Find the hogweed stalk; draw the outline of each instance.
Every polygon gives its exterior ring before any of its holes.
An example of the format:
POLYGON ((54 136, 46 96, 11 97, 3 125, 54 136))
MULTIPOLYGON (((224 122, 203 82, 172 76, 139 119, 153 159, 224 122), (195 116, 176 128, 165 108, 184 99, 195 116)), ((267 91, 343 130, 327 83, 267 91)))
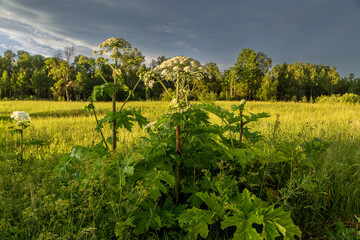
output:
MULTIPOLYGON (((183 108, 189 107, 189 103, 187 97, 190 92, 191 81, 195 78, 199 79, 203 78, 206 73, 206 68, 197 61, 189 57, 177 56, 176 57, 168 59, 163 62, 152 70, 145 73, 141 76, 144 82, 145 86, 152 88, 152 87, 155 82, 159 82, 163 87, 166 93, 170 95, 172 99, 170 107, 173 112, 182 112, 183 108), (162 82, 162 80, 170 81, 174 82, 175 88, 175 94, 171 94, 162 82)), ((179 201, 180 185, 180 162, 174 163, 175 179, 174 196, 175 202, 177 205, 179 201)), ((176 134, 176 149, 175 151, 176 155, 181 156, 181 147, 183 144, 181 136, 181 127, 179 123, 175 128, 176 134)))
MULTIPOLYGON (((121 38, 117 38, 113 37, 108 39, 99 45, 99 47, 101 50, 93 52, 94 56, 97 52, 100 57, 104 54, 108 54, 109 58, 106 59, 100 58, 100 62, 107 64, 111 68, 112 72, 113 83, 109 85, 106 80, 104 76, 95 68, 94 64, 90 64, 98 73, 106 83, 107 88, 109 88, 107 91, 111 88, 112 108, 112 113, 114 116, 117 111, 116 108, 116 103, 117 93, 118 89, 122 88, 130 92, 124 103, 121 107, 119 111, 120 113, 123 108, 125 104, 133 93, 138 83, 137 83, 134 88, 131 92, 124 82, 123 75, 127 68, 140 63, 145 59, 141 54, 136 48, 132 48, 131 44, 121 38), (109 61, 111 58, 114 62, 112 65, 109 61)), ((117 142, 117 120, 113 119, 111 123, 112 131, 112 150, 115 151, 117 142)))
POLYGON ((21 167, 23 160, 23 149, 24 151, 23 144, 23 132, 30 124, 31 116, 30 118, 29 114, 24 111, 14 111, 12 115, 10 117, 14 119, 16 122, 16 126, 20 127, 21 128, 11 127, 10 126, 11 132, 12 134, 19 133, 20 135, 20 159, 19 163, 21 167))

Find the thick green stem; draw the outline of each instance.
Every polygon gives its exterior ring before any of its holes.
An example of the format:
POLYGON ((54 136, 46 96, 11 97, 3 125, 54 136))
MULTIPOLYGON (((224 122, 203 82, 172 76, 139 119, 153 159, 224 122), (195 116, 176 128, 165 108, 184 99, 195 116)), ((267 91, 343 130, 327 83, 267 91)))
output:
MULTIPOLYGON (((175 164, 175 190, 174 188, 175 194, 175 202, 177 205, 179 201, 180 183, 180 164, 181 163, 177 162, 175 164)), ((180 150, 181 145, 180 132, 180 125, 177 125, 176 128, 176 155, 180 156, 181 155, 180 150)), ((179 73, 177 73, 176 92, 176 106, 179 102, 179 73)))
MULTIPOLYGON (((175 164, 175 203, 178 204, 179 200, 180 176, 180 164, 181 163, 177 162, 175 164)), ((176 128, 176 155, 181 155, 180 150, 180 126, 179 124, 176 128)))
POLYGON ((22 130, 21 128, 20 135, 21 135, 20 140, 20 166, 22 165, 23 159, 23 132, 24 128, 25 127, 21 126, 22 130))
MULTIPOLYGON (((116 149, 116 121, 115 119, 112 123, 112 150, 115 151, 116 149)), ((116 91, 114 91, 112 98, 112 111, 115 115, 116 109, 116 91)), ((115 59, 115 70, 113 71, 114 85, 116 88, 117 84, 116 68, 117 66, 117 59, 115 59)))
POLYGON ((168 90, 162 82, 161 80, 157 81, 160 83, 166 92, 170 97, 173 97, 172 94, 170 94, 168 90))
POLYGON ((180 89, 179 82, 179 73, 177 73, 176 89, 176 104, 180 103, 179 102, 179 87, 180 89))
POLYGON ((242 146, 242 142, 243 130, 245 124, 244 123, 242 117, 243 119, 243 112, 244 111, 240 110, 240 118, 241 116, 240 129, 239 144, 239 148, 243 147, 242 146))
POLYGON ((243 126, 244 128, 242 121, 241 122, 240 131, 239 144, 239 148, 243 147, 242 146, 242 142, 243 130, 243 126))

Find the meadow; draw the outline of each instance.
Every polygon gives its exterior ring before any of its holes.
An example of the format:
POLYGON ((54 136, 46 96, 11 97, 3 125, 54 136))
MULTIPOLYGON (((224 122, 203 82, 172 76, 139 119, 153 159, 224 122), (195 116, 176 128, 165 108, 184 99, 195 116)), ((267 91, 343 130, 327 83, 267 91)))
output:
MULTIPOLYGON (((286 102, 247 102, 245 113, 255 113, 266 112, 271 116, 247 124, 252 131, 261 132, 262 138, 254 143, 257 149, 251 159, 264 161, 263 167, 248 165, 245 178, 254 172, 253 184, 245 183, 246 188, 257 194, 258 197, 290 211, 293 221, 302 231, 304 239, 341 239, 356 239, 359 228, 356 217, 360 217, 360 104, 323 103, 319 104, 286 102), (267 159, 279 158, 283 160, 274 160, 271 166, 267 159), (275 170, 278 163, 282 170, 275 170), (283 155, 277 155, 280 150, 283 155), (272 186, 277 182, 277 188, 272 186)), ((98 236, 106 238, 110 236, 121 239, 125 227, 116 220, 113 227, 105 224, 106 220, 101 212, 116 211, 101 205, 107 190, 93 190, 105 186, 103 181, 99 186, 91 185, 93 192, 89 193, 82 189, 77 194, 74 179, 67 180, 62 186, 59 174, 54 171, 60 159, 71 151, 72 147, 78 145, 90 147, 101 141, 100 133, 95 131, 96 123, 94 116, 89 112, 84 111, 86 102, 26 101, 0 101, 0 191, 0 238, 9 237, 35 239, 94 239, 98 236), (33 139, 45 141, 43 146, 25 146, 23 166, 16 166, 12 160, 11 154, 19 150, 19 136, 10 134, 8 127, 13 124, 10 117, 13 111, 25 111, 31 115, 31 125, 24 132, 25 141, 33 139), (75 216, 78 212, 87 215, 82 218, 83 226, 74 226, 75 216), (91 200, 82 200, 83 196, 91 198, 96 210, 82 210, 84 204, 91 205, 91 200), (54 186, 61 187, 70 194, 70 199, 55 190, 54 186), (98 232, 101 228, 116 234, 108 235, 98 232), (76 194, 83 195, 77 198, 76 194), (77 210, 71 208, 77 206, 77 210)), ((130 155, 134 146, 141 145, 144 137, 148 137, 148 131, 136 125, 131 132, 124 129, 119 130, 119 147, 116 152, 123 158, 130 155)), ((140 108, 142 113, 150 122, 156 120, 168 110, 169 102, 129 102, 126 107, 140 108)), ((174 239, 170 233, 164 234, 164 230, 149 234, 136 229, 135 234, 144 239, 174 239)), ((81 166, 73 166, 81 171, 68 172, 90 176, 94 162, 84 160, 81 166)), ((96 102, 95 106, 99 119, 112 108, 109 102, 96 102)), ((218 101, 216 105, 228 110, 238 102, 218 101)), ((210 113, 210 123, 215 124, 222 124, 221 119, 210 113)), ((216 232, 225 240, 231 229, 226 232, 216 232)), ((109 126, 103 128, 106 137, 110 136, 109 126)), ((109 197, 105 200, 112 203, 112 209, 116 204, 109 197)), ((208 227, 210 232, 217 226, 208 227)), ((106 166, 101 168, 109 167, 112 163, 108 162, 106 166)), ((217 239, 209 235, 208 239, 217 239)), ((244 142, 250 145, 250 140, 244 142)))
MULTIPOLYGON (((26 101, 0 101, 0 130, 2 133, 0 137, 0 146, 2 150, 7 151, 13 150, 17 143, 16 136, 9 136, 10 116, 13 111, 21 110, 29 113, 32 119, 32 124, 25 132, 26 138, 42 139, 47 143, 43 148, 39 150, 45 154, 62 154, 71 150, 72 146, 77 145, 90 146, 100 141, 100 135, 94 131, 96 125, 96 121, 91 112, 84 111, 84 107, 88 104, 84 102, 27 101, 26 101)), ((319 104, 284 102, 247 102, 247 110, 250 112, 264 112, 269 113, 271 117, 252 124, 255 129, 265 135, 271 134, 271 126, 275 121, 278 113, 280 124, 279 129, 282 140, 293 140, 302 137, 304 141, 316 137, 334 141, 335 139, 344 138, 351 140, 360 139, 360 106, 352 104, 319 104)), ((154 121, 164 113, 167 109, 169 104, 166 102, 128 102, 127 107, 141 108, 143 114, 150 121, 154 121)), ((120 141, 124 144, 136 140, 147 132, 141 128, 137 128, 131 133, 123 129, 120 133, 120 141)), ((100 118, 111 109, 111 104, 104 102, 95 103, 96 110, 100 118)), ((220 101, 215 103, 226 109, 230 109, 230 106, 235 103, 231 101, 220 101)), ((212 122, 219 121, 216 117, 212 116, 212 122)))

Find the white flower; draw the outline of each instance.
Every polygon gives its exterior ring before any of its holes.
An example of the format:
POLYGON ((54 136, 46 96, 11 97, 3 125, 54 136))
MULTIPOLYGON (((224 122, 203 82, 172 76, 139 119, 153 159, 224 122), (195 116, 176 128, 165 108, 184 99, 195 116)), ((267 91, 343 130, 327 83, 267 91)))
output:
POLYGON ((176 98, 173 98, 171 102, 170 101, 170 106, 174 108, 177 108, 179 105, 176 100, 176 98))
POLYGON ((148 87, 151 88, 153 88, 153 86, 155 82, 154 80, 150 80, 148 83, 148 87))
POLYGON ((165 77, 168 73, 167 69, 165 69, 161 72, 161 76, 165 77))
POLYGON ((154 125, 158 122, 156 121, 148 123, 145 127, 145 129, 150 128, 152 128, 156 126, 154 125))
POLYGON ((200 66, 199 69, 199 71, 204 72, 206 72, 206 68, 204 66, 200 66))
POLYGON ((196 67, 199 66, 199 62, 198 62, 194 60, 190 62, 190 63, 192 67, 196 67))
POLYGON ((12 115, 11 114, 11 118, 12 118, 17 121, 17 124, 29 123, 31 119, 28 113, 27 113, 23 111, 14 111, 12 115))
POLYGON ((184 66, 184 71, 186 72, 190 72, 191 70, 190 66, 186 66, 185 68, 184 66))
POLYGON ((246 100, 244 99, 243 98, 240 102, 240 105, 244 106, 246 104, 246 100))
POLYGON ((113 37, 108 39, 99 45, 99 48, 107 47, 112 48, 117 48, 115 47, 124 48, 131 48, 131 44, 129 43, 125 40, 121 38, 117 38, 113 37))
POLYGON ((176 71, 180 71, 182 69, 178 66, 176 66, 172 68, 174 69, 172 70, 176 71))
POLYGON ((162 62, 159 66, 160 68, 164 68, 168 67, 168 63, 169 62, 166 61, 162 62))

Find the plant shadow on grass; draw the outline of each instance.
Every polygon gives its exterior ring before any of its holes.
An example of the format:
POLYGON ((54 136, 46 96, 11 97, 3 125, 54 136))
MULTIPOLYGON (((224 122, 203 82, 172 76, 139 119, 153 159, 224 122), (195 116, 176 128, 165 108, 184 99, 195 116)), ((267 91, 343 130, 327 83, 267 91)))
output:
MULTIPOLYGON (((88 112, 82 109, 75 109, 71 110, 61 110, 49 112, 42 112, 30 113, 30 117, 33 118, 37 118, 56 117, 68 117, 87 116, 91 116, 92 114, 92 112, 88 112)), ((0 114, 0 120, 6 121, 10 121, 11 120, 10 116, 1 116, 0 114)), ((97 114, 104 114, 107 112, 103 110, 99 110, 98 112, 97 110, 97 114)))
POLYGON ((7 122, 11 121, 11 120, 10 116, 0 116, 0 121, 4 121, 7 122))

